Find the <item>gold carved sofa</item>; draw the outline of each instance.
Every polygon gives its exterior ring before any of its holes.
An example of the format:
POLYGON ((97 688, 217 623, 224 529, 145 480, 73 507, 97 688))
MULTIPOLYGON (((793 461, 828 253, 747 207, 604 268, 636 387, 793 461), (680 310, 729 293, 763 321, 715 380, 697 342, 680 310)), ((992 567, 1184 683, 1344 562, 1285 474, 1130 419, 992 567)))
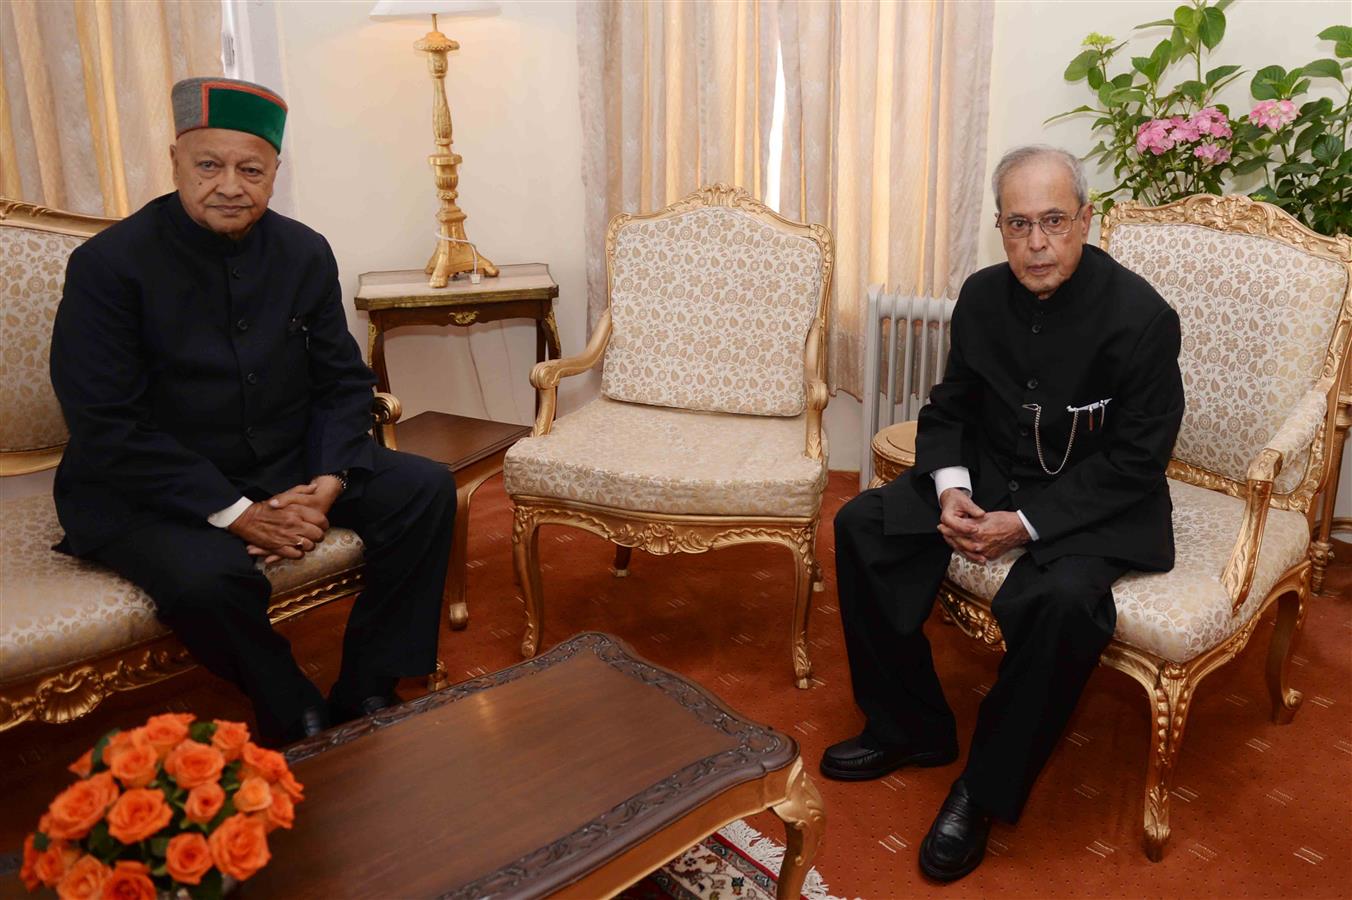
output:
MULTIPOLYGON (((51 550, 62 536, 49 486, 39 485, 0 500, 0 732, 32 719, 61 724, 89 713, 109 694, 155 683, 192 667, 190 656, 155 616, 152 602, 140 589, 100 566, 51 550)), ((69 434, 48 376, 50 335, 61 294, 67 257, 77 245, 116 220, 72 214, 0 198, 0 318, 4 322, 0 361, 0 475, 13 485, 13 478, 55 468, 69 434)), ((324 603, 356 593, 363 587, 362 545, 355 532, 334 527, 312 553, 300 560, 275 562, 264 570, 274 589, 269 615, 275 623, 324 603)), ((390 395, 376 395, 377 438, 385 436, 399 415, 398 402, 390 395)))
POLYGON ((616 574, 623 574, 634 546, 654 554, 693 553, 748 542, 778 543, 792 551, 796 574, 790 647, 796 684, 806 689, 811 673, 806 636, 810 591, 821 582, 813 548, 827 471, 821 417, 829 396, 824 381, 826 320, 833 259, 833 242, 826 228, 786 221, 741 190, 720 185, 703 189, 653 215, 619 215, 610 223, 606 241, 609 305, 581 356, 540 363, 531 373, 541 401, 533 434, 514 445, 504 460, 505 486, 514 503, 514 558, 527 609, 522 655, 533 656, 540 646, 544 614, 537 532, 543 524, 564 524, 593 532, 618 545, 616 574), (561 378, 586 371, 604 362, 600 398, 555 420, 556 390, 561 378))
MULTIPOLYGON (((1124 672, 1143 685, 1153 711, 1144 805, 1145 849, 1151 860, 1161 860, 1170 832, 1170 792, 1193 692, 1205 676, 1243 651, 1264 612, 1276 603, 1276 625, 1269 648, 1267 678, 1276 723, 1290 723, 1303 697, 1287 685, 1287 671, 1311 587, 1314 498, 1331 479, 1341 379, 1347 370, 1352 327, 1352 238, 1326 238, 1309 231, 1278 208, 1237 196, 1198 195, 1155 209, 1128 202, 1114 206, 1103 223, 1103 247, 1153 285, 1180 315, 1183 339, 1180 360, 1186 399, 1185 417, 1167 473, 1174 509, 1175 569, 1161 574, 1130 573, 1114 584, 1117 630, 1101 664, 1124 672)), ((1021 550, 986 566, 955 556, 938 599, 964 632, 994 646, 1003 642, 989 603, 1021 550)), ((873 443, 880 484, 913 463, 914 422, 881 431, 873 443)))

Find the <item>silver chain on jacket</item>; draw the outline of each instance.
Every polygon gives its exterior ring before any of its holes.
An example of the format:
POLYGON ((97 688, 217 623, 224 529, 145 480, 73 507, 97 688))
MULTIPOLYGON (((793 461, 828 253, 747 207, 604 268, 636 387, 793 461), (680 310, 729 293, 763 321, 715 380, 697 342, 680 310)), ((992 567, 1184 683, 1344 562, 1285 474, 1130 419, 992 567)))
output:
POLYGON ((1070 456, 1076 433, 1080 409, 1072 410, 1072 420, 1067 448, 1061 462, 1055 470, 1048 468, 1044 458, 1040 435, 1040 420, 1042 408, 1039 404, 1024 404, 1023 408, 1033 410, 1035 415, 1034 422, 1034 433, 1036 454, 1040 465, 1044 472, 1049 475, 1057 475, 1063 470, 1070 456))

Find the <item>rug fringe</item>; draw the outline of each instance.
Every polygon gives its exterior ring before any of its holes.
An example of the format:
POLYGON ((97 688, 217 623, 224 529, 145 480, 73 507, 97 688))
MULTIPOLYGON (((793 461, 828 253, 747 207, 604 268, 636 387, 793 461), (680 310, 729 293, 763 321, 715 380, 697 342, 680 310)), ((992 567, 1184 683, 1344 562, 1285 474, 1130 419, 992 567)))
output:
MULTIPOLYGON (((719 834, 733 844, 750 858, 772 872, 778 873, 786 852, 785 847, 739 819, 730 823, 719 830, 719 834)), ((829 888, 815 867, 810 869, 805 879, 802 892, 806 900, 844 900, 829 894, 829 888)))

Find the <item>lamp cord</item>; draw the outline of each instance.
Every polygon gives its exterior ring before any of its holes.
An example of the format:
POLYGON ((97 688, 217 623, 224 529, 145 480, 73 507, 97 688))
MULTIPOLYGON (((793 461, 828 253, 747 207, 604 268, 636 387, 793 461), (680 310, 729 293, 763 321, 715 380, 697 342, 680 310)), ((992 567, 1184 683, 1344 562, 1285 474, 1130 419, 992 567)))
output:
POLYGON ((470 246, 473 257, 473 270, 471 274, 471 282, 477 284, 481 276, 478 269, 478 261, 477 248, 474 243, 464 239, 459 239, 441 234, 440 232, 434 232, 434 236, 439 240, 448 242, 466 244, 470 246))

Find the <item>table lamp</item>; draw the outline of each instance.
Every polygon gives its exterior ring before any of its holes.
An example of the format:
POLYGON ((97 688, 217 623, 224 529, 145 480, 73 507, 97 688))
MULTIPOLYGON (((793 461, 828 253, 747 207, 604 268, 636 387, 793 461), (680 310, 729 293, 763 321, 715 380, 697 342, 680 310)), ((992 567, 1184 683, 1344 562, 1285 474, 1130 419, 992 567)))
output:
POLYGON ((427 158, 433 170, 440 207, 435 218, 439 224, 437 247, 424 270, 430 275, 428 283, 431 288, 445 287, 452 276, 469 271, 476 283, 479 275, 498 276, 498 269, 467 239, 464 227, 465 214, 457 205, 458 167, 463 158, 452 151, 452 124, 444 87, 448 51, 459 49, 459 44, 437 30, 437 15, 489 15, 498 13, 499 7, 495 0, 378 0, 370 10, 369 17, 378 20, 432 16, 432 30, 414 44, 415 50, 427 53, 429 70, 433 81, 433 128, 436 150, 427 158))

